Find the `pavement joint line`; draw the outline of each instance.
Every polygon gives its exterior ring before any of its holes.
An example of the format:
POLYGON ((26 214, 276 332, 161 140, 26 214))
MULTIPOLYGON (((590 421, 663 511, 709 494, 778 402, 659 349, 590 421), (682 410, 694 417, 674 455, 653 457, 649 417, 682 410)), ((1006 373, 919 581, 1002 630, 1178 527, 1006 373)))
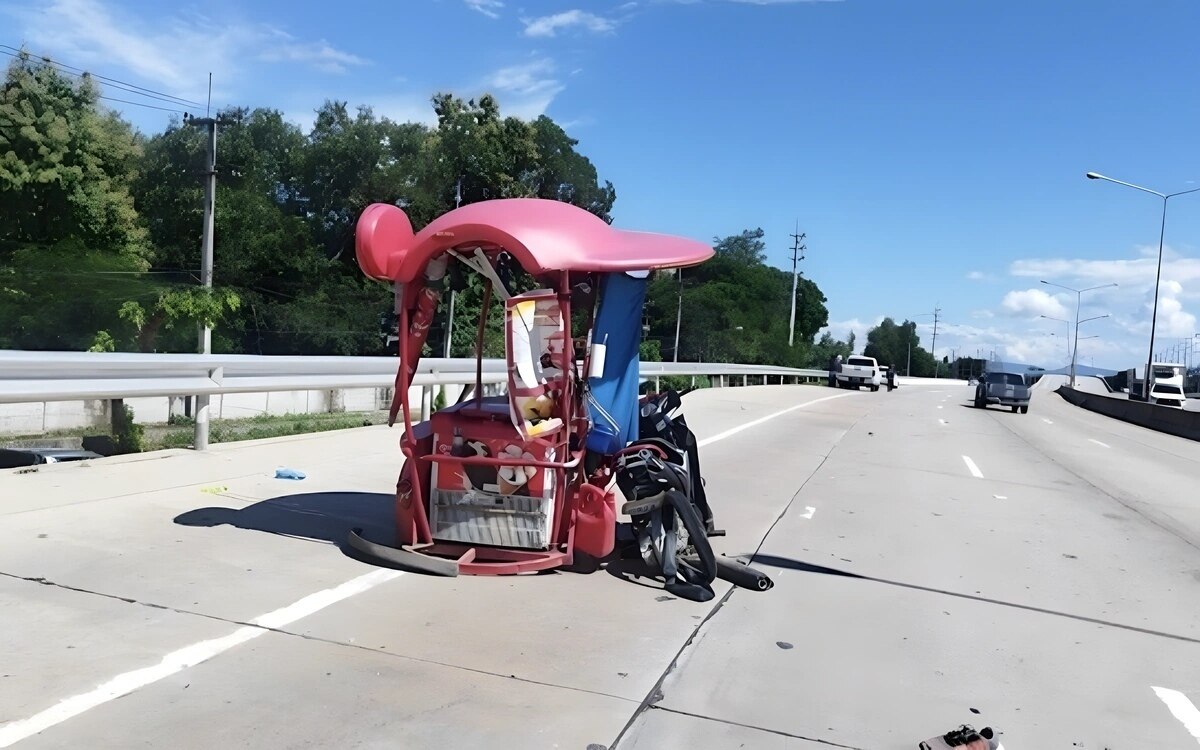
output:
MULTIPOLYGON (((680 659, 691 644, 695 642, 704 626, 717 615, 738 587, 731 586, 692 631, 676 653, 671 661, 608 748, 608 750, 617 750, 619 744, 632 728, 642 714, 664 698, 661 687, 677 667, 680 659)), ((796 500, 808 484, 820 471, 838 446, 842 438, 854 429, 866 414, 857 417, 835 440, 828 453, 804 480, 763 535, 749 559, 751 564, 777 525, 786 515, 796 500)), ((705 441, 701 441, 699 445, 713 442, 752 426, 810 404, 854 394, 839 394, 798 405, 718 435, 705 441)))
POLYGON ((327 588, 304 597, 291 604, 260 616, 227 635, 194 643, 166 654, 157 664, 119 674, 89 691, 72 696, 26 719, 12 721, 0 727, 0 748, 5 748, 64 722, 85 712, 211 659, 235 647, 315 613, 345 599, 401 576, 404 572, 386 569, 377 569, 331 588, 327 588))
POLYGON ((812 572, 820 574, 834 575, 843 578, 861 580, 883 585, 892 586, 998 606, 1069 619, 1141 634, 1200 645, 1200 637, 1189 636, 1106 620, 1085 615, 1075 614, 1028 604, 1024 604, 972 594, 968 594, 934 587, 876 577, 869 575, 829 568, 810 570, 798 568, 801 572, 812 572))
POLYGON ((1187 696, 1181 692, 1172 689, 1152 686, 1152 690, 1166 705, 1174 717, 1180 721, 1191 735, 1200 743, 1200 712, 1187 696))
POLYGON ((694 713, 678 709, 655 705, 651 709, 688 717, 734 726, 776 735, 792 739, 797 739, 844 750, 868 750, 857 746, 842 744, 830 740, 791 733, 784 731, 694 713))
POLYGON ((968 469, 973 476, 980 479, 985 477, 973 460, 968 456, 962 454, 962 458, 968 469))
MULTIPOLYGON (((1085 476, 1075 471, 1047 452, 1039 449, 1026 437, 1018 433, 1010 424, 996 420, 1015 437, 1025 443, 1030 449, 1038 452, 1060 468, 1097 492, 1137 515, 1153 525, 1195 549, 1200 549, 1199 545, 1187 536, 1160 520, 1138 509, 1133 502, 1128 502, 1102 488, 1091 481, 1085 476)), ((1173 455, 1166 451, 1142 444, 1146 447, 1173 455)))
POLYGON ((186 609, 177 608, 53 582, 43 578, 20 576, 0 571, 0 576, 100 597, 188 616, 193 616, 233 625, 258 628, 268 632, 360 650, 383 656, 391 657, 488 676, 600 696, 627 702, 637 702, 633 699, 610 693, 543 681, 440 661, 319 636, 248 621, 227 618, 186 609))
POLYGON ((698 637, 701 629, 722 609, 737 587, 732 585, 706 615, 696 626, 674 656, 655 684, 641 702, 620 731, 608 750, 617 750, 620 743, 642 714, 663 698, 662 687, 666 679, 676 668, 680 659, 686 650, 698 637))

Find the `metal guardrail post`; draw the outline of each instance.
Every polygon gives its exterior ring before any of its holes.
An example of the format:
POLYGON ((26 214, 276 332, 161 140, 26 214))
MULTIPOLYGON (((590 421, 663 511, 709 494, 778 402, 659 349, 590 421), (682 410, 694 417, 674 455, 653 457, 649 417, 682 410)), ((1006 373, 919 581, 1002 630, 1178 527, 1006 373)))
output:
POLYGON ((423 386, 421 395, 420 418, 421 421, 425 421, 430 420, 432 403, 432 386, 423 386))
POLYGON ((195 450, 204 450, 208 447, 209 435, 209 417, 210 395, 196 395, 195 400, 195 406, 193 446, 195 450))

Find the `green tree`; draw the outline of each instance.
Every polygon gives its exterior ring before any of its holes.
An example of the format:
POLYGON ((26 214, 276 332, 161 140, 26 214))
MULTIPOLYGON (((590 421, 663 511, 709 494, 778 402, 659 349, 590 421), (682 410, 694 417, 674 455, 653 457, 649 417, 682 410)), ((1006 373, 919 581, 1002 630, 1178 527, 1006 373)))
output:
POLYGON ((0 321, 0 347, 85 349, 96 343, 97 332, 118 328, 117 307, 122 300, 147 293, 145 272, 150 254, 146 233, 138 219, 129 185, 137 174, 142 141, 127 123, 98 105, 98 90, 87 75, 73 81, 46 61, 21 55, 8 66, 0 96, 0 321))
POLYGON ((814 334, 827 323, 826 299, 815 282, 801 278, 798 284, 795 346, 787 346, 791 305, 791 274, 765 264, 766 246, 761 228, 714 240, 715 257, 700 266, 682 270, 682 290, 676 272, 660 273, 650 283, 647 296, 647 314, 651 336, 669 350, 673 346, 679 300, 682 293, 679 359, 801 366, 806 365, 814 334))
POLYGON ((19 247, 49 247, 68 239, 77 239, 82 245, 118 256, 135 265, 143 265, 149 253, 145 230, 140 226, 129 189, 141 152, 140 139, 130 126, 116 115, 98 107, 98 90, 86 74, 76 83, 45 61, 36 61, 22 54, 9 65, 0 94, 0 261, 9 260, 19 247))
POLYGON ((896 324, 893 318, 888 317, 868 332, 868 343, 864 350, 864 354, 875 358, 882 364, 892 365, 909 374, 920 377, 932 377, 935 372, 935 362, 932 354, 921 348, 916 323, 907 320, 900 324, 896 324), (911 368, 907 367, 911 356, 911 368))

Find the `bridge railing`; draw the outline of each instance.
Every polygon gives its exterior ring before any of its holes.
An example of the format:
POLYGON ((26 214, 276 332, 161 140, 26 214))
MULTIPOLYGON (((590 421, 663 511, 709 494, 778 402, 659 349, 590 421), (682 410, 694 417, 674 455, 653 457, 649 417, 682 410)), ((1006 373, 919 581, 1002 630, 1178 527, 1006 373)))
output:
MULTIPOLYGON (((398 362, 396 357, 223 355, 0 351, 0 403, 132 398, 150 396, 199 395, 393 386, 398 362)), ((758 383, 819 380, 827 377, 827 371, 746 364, 643 362, 639 373, 650 380, 668 376, 706 376, 718 378, 718 385, 758 383)), ((424 358, 420 362, 413 385, 425 386, 475 383, 476 360, 463 358, 424 358)), ((483 360, 483 382, 498 383, 506 381, 505 362, 499 358, 483 360)))
MULTIPOLYGON (((394 387, 398 362, 397 357, 216 355, 14 351, 0 350, 0 404, 13 403, 102 400, 111 401, 145 397, 208 396, 242 393, 394 387)), ((827 377, 828 371, 744 364, 673 362, 642 362, 639 374, 658 387, 661 378, 669 376, 708 377, 718 386, 821 381, 827 377)), ((472 358, 424 358, 420 363, 412 385, 423 389, 419 402, 422 418, 428 417, 434 387, 476 383, 476 360, 472 358)), ((482 383, 489 385, 503 384, 508 379, 504 359, 485 359, 482 364, 482 383)))

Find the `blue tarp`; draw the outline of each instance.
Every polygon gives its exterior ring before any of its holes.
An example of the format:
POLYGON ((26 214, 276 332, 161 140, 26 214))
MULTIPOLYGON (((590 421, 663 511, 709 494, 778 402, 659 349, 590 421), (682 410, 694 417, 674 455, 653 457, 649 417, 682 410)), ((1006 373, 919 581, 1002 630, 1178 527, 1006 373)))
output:
POLYGON ((599 307, 592 334, 593 342, 606 344, 604 374, 588 379, 590 391, 587 406, 593 425, 587 440, 587 449, 603 454, 612 454, 638 438, 639 349, 643 305, 649 275, 635 278, 625 273, 614 273, 606 276, 601 285, 599 307))

